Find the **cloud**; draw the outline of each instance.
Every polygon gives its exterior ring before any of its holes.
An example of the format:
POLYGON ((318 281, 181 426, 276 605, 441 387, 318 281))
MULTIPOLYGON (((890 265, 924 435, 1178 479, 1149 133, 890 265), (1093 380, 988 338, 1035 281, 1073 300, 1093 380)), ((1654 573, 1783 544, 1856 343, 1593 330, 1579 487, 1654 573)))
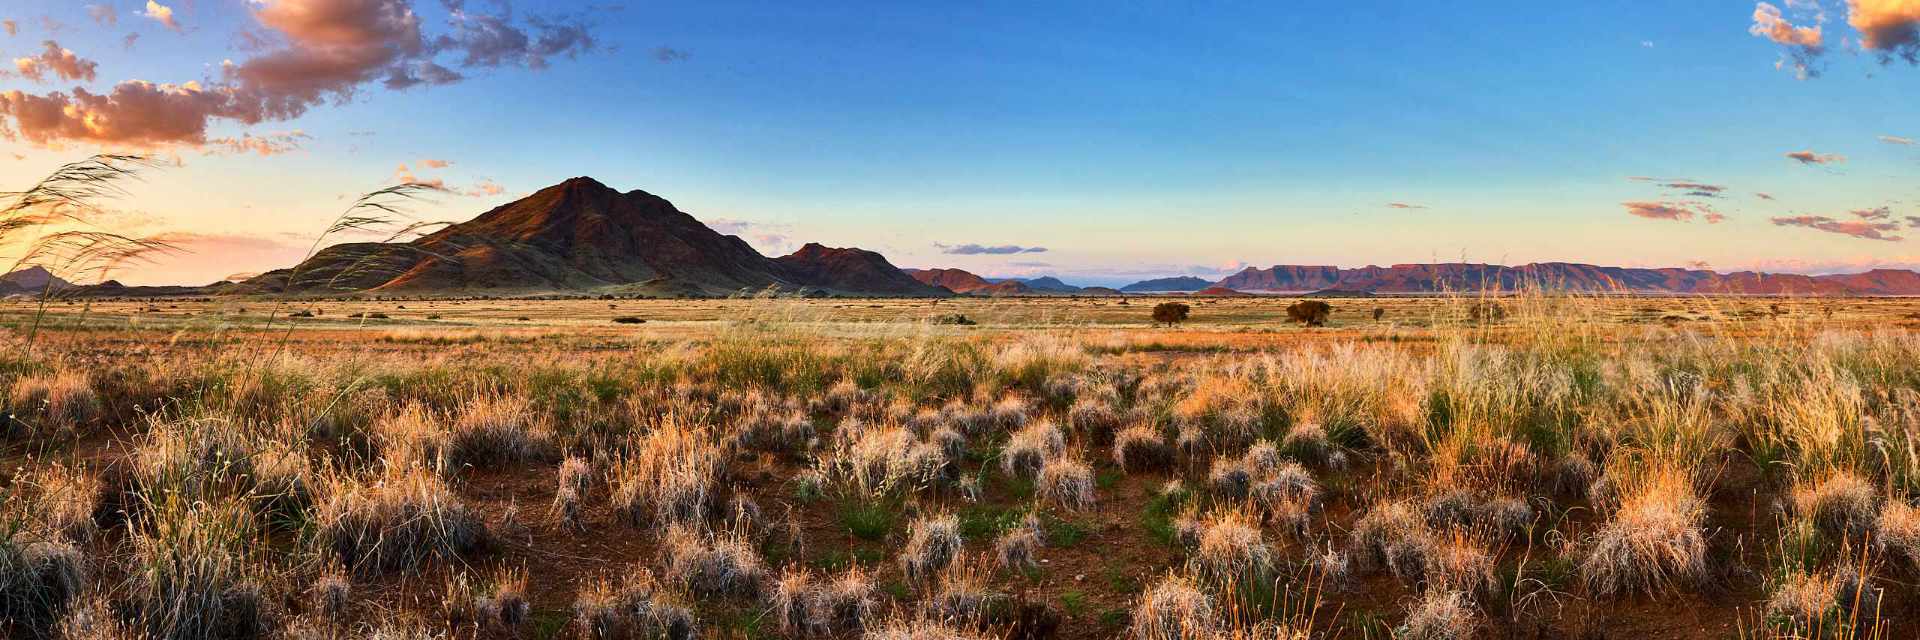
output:
POLYGON ((454 163, 451 161, 436 159, 424 159, 419 161, 420 165, 426 168, 435 169, 442 169, 450 166, 454 163))
POLYGON ((466 195, 473 197, 488 197, 502 195, 505 191, 504 187, 496 183, 490 179, 482 179, 472 188, 467 191, 466 195))
POLYGON ((1046 252, 1048 248, 1035 246, 1031 247, 1015 245, 1008 245, 986 246, 975 244, 948 245, 939 243, 934 244, 943 254, 954 255, 1006 255, 1026 253, 1037 253, 1046 252))
POLYGON ((1905 216, 1905 219, 1909 228, 1920 228, 1920 216, 1905 216))
POLYGON ((1767 192, 1755 192, 1755 196, 1763 200, 1771 201, 1775 200, 1775 196, 1767 192))
POLYGON ((1723 214, 1716 211, 1709 211, 1704 214, 1703 219, 1707 224, 1718 224, 1726 220, 1726 216, 1723 214))
POLYGON ((1702 260, 1696 260, 1692 261, 1689 261, 1685 263, 1688 268, 1696 270, 1705 270, 1710 269, 1711 265, 1709 262, 1702 260))
POLYGON ((0 20, 0 30, 4 30, 9 37, 18 36, 19 26, 17 21, 10 19, 0 20))
POLYGON ((208 153, 228 153, 239 154, 254 153, 263 157, 283 154, 298 150, 302 141, 312 139, 309 135, 297 130, 292 132, 282 133, 272 133, 256 136, 249 133, 243 133, 238 137, 226 137, 207 141, 215 150, 208 153))
POLYGON ((85 8, 90 18, 94 20, 98 25, 105 27, 117 26, 118 16, 114 9, 110 6, 97 4, 88 4, 85 8))
POLYGON ((425 187, 440 191, 449 191, 444 179, 440 178, 423 179, 415 175, 407 164, 403 163, 398 165, 393 175, 393 182, 401 184, 411 184, 425 187))
POLYGON ((1718 197, 1726 190, 1725 186, 1693 181, 1680 180, 1664 182, 1659 186, 1686 192, 1685 195, 1705 197, 1718 197))
POLYGON ((140 33, 127 33, 122 39, 123 49, 128 51, 132 50, 140 37, 140 33))
POLYGON ((1883 64, 1898 56, 1910 63, 1920 64, 1920 3, 1913 0, 1848 0, 1848 21, 1860 34, 1859 40, 1862 47, 1879 55, 1883 64))
MULTIPOLYGON (((470 66, 509 66, 544 67, 549 57, 592 50, 588 23, 577 19, 528 18, 532 35, 511 19, 504 5, 500 16, 460 11, 452 34, 429 39, 409 0, 253 0, 252 16, 260 26, 251 57, 222 63, 219 78, 206 86, 197 82, 171 84, 127 79, 103 95, 77 88, 68 93, 29 94, 17 91, 0 94, 0 137, 49 147, 69 143, 91 143, 105 146, 147 148, 205 145, 208 126, 225 120, 245 126, 297 118, 318 105, 349 100, 374 82, 393 90, 458 82, 465 77, 436 60, 441 53, 464 54, 470 66), (502 40, 474 39, 471 24, 490 24, 494 34, 517 33, 526 38, 523 49, 510 34, 502 40)), ((173 20, 172 9, 149 0, 146 15, 166 23, 173 20)))
MULTIPOLYGON (((1787 48, 1776 67, 1786 68, 1790 65, 1798 78, 1805 79, 1819 76, 1819 70, 1815 63, 1825 50, 1824 43, 1823 27, 1817 24, 1813 26, 1796 26, 1785 18, 1780 8, 1767 2, 1758 2, 1751 17, 1753 22, 1749 29, 1750 34, 1766 39, 1787 48)), ((1788 2, 1790 8, 1796 7, 1798 3, 1788 2)))
POLYGON ((1704 215, 1707 222, 1711 224, 1723 221, 1726 217, 1704 204, 1685 202, 1628 201, 1621 203, 1630 215, 1655 220, 1690 221, 1697 215, 1704 215))
POLYGON ((1803 215, 1787 217, 1775 217, 1770 219, 1773 225, 1801 227, 1863 239, 1886 241, 1899 241, 1904 239, 1900 236, 1884 233, 1896 230, 1901 226, 1892 222, 1852 221, 1841 221, 1825 216, 1803 215))
POLYGON ((176 32, 181 32, 182 28, 175 18, 173 9, 154 0, 147 0, 142 16, 154 20, 167 28, 176 32))
POLYGON ((1915 140, 1911 138, 1907 137, 1888 135, 1880 135, 1877 139, 1884 143, 1905 146, 1911 146, 1915 144, 1915 140))
POLYGON ((521 66, 534 69, 547 68, 549 58, 561 56, 573 58, 596 49, 597 44, 588 26, 578 19, 531 17, 525 29, 512 23, 510 7, 502 3, 503 12, 499 15, 470 12, 465 9, 463 0, 442 0, 450 12, 449 23, 453 31, 435 39, 432 46, 435 51, 457 52, 463 56, 461 64, 468 67, 488 67, 521 66))
POLYGON ((78 57, 73 51, 62 48, 58 43, 51 39, 43 42, 44 50, 37 56, 16 58, 13 62, 19 74, 36 82, 46 82, 46 75, 50 72, 62 80, 74 81, 78 80, 91 81, 96 78, 96 62, 78 57))
POLYGON ((664 46, 653 49, 650 56, 656 61, 662 63, 670 63, 687 60, 691 54, 685 51, 664 46))
POLYGON ((1785 153, 1785 157, 1799 162, 1806 165, 1822 165, 1846 162, 1846 156, 1839 154, 1821 154, 1808 150, 1785 153))
POLYGON ((1868 209, 1858 209, 1849 211, 1849 214, 1864 220, 1885 220, 1892 217, 1892 212, 1890 207, 1884 206, 1868 209))
POLYGON ((1422 205, 1400 202, 1390 202, 1385 206, 1395 209, 1426 209, 1426 206, 1422 205))

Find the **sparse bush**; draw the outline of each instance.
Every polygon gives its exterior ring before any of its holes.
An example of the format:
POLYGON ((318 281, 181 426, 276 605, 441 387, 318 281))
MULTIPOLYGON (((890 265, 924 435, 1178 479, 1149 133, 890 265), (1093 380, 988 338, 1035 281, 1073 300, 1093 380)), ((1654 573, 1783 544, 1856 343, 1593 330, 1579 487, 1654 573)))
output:
POLYGON ((1189 319, 1191 312, 1191 307, 1187 304, 1176 302, 1163 302, 1155 305, 1152 311, 1152 318, 1154 323, 1160 325, 1174 326, 1182 323, 1189 319))
POLYGON ((1296 323, 1314 327, 1324 326, 1329 318, 1333 310, 1330 304, 1317 300, 1308 300, 1291 304, 1286 310, 1289 319, 1296 323))
POLYGON ((1237 581, 1250 584, 1263 582, 1275 567, 1275 554, 1265 541, 1257 519, 1239 510, 1224 510, 1213 513, 1200 524, 1199 536, 1191 560, 1196 570, 1205 575, 1224 581, 1237 581))
POLYGON ((1857 540, 1873 529, 1880 513, 1880 496, 1878 490, 1857 474, 1837 470, 1814 482, 1796 485, 1791 494, 1790 506, 1795 514, 1812 519, 1823 531, 1857 540))
POLYGON ((1034 552, 1041 544, 1040 534, 1032 527, 1012 527, 1002 533, 995 542, 995 552, 999 565, 1005 568, 1018 571, 1033 569, 1039 566, 1034 552))
POLYGON ((1920 568, 1920 509, 1904 501, 1891 501, 1881 512, 1876 524, 1876 543, 1884 553, 1905 562, 1910 569, 1920 568))

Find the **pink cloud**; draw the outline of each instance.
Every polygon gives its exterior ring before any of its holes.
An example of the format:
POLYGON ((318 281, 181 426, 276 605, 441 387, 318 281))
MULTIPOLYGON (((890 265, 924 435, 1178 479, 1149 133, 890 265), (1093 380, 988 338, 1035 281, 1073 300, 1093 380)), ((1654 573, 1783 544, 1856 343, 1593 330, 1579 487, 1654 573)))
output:
POLYGON ((1848 21, 1860 34, 1860 44, 1865 49, 1879 54, 1884 62, 1898 56, 1910 63, 1920 63, 1920 3, 1912 0, 1848 0, 1848 21))
POLYGON ((1786 152, 1785 157, 1807 165, 1821 165, 1842 163, 1846 162, 1846 156, 1839 154, 1822 154, 1809 150, 1786 152))
POLYGON ((1886 241, 1901 241, 1901 236, 1887 234, 1886 232, 1897 230, 1900 225, 1889 222, 1874 222, 1866 220, 1852 221, 1844 221, 1825 216, 1802 215, 1798 216, 1770 218, 1773 225, 1780 226, 1789 226, 1806 228, 1864 239, 1886 241))
POLYGON ((44 49, 38 56, 16 58, 13 62, 20 75, 36 82, 44 82, 49 71, 62 80, 78 80, 91 81, 96 78, 96 63, 80 57, 70 50, 62 48, 56 41, 48 40, 43 43, 44 49))

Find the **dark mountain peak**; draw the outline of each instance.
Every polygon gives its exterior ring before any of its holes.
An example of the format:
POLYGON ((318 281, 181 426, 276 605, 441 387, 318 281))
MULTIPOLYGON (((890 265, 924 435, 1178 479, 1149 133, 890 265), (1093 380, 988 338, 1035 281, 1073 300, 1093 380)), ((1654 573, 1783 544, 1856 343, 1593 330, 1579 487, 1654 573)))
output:
POLYGON ((0 276, 0 288, 7 288, 31 291, 45 291, 50 285, 55 289, 61 289, 71 286, 68 282, 58 277, 42 266, 36 265, 14 271, 0 276))
POLYGON ((736 237, 720 234, 659 196, 640 190, 622 192, 585 176, 572 178, 405 244, 355 243, 331 246, 298 267, 264 274, 245 283, 248 290, 405 291, 517 290, 522 291, 592 290, 613 287, 637 293, 722 295, 774 287, 789 291, 810 286, 846 293, 888 295, 940 295, 891 266, 880 254, 854 248, 831 248, 813 242, 789 258, 770 260, 736 237))

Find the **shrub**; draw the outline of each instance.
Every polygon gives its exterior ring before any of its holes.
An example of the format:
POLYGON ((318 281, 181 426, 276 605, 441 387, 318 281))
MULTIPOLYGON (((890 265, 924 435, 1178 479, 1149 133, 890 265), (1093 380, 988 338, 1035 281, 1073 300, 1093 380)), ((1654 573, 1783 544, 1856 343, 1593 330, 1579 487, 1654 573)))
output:
POLYGON ((1165 302, 1155 305, 1152 311, 1152 319, 1155 324, 1171 326, 1181 324, 1190 318, 1191 307, 1185 303, 1173 302, 1165 302))
POLYGON ((613 322, 619 324, 641 324, 647 322, 645 319, 635 316, 618 316, 613 318, 613 322))
POLYGON ((506 570, 496 575, 489 585, 483 589, 474 584, 467 573, 457 573, 451 576, 444 597, 444 608, 449 623, 455 627, 470 627, 476 630, 503 630, 510 634, 528 621, 531 609, 526 592, 527 579, 524 571, 506 570))
POLYGON ((992 590, 988 582, 989 576, 961 558, 944 570, 933 593, 923 607, 930 618, 956 623, 978 625, 984 622, 988 612, 1002 596, 992 590))
POLYGON ((1286 310, 1289 319, 1293 322, 1313 327, 1325 326, 1333 310, 1330 304, 1319 300, 1307 300, 1291 304, 1286 310))
POLYGON ((1909 568, 1920 568, 1920 509, 1904 501, 1895 500, 1889 503, 1881 512, 1876 524, 1877 534, 1875 541, 1883 553, 1905 562, 1909 568))
POLYGON ((870 576, 859 565, 854 565, 819 590, 810 606, 809 626, 818 633, 853 632, 866 628, 870 619, 876 614, 878 606, 874 593, 876 588, 870 576))
POLYGON ((469 399, 451 423, 445 446, 445 460, 450 467, 487 465, 502 463, 523 463, 542 459, 551 454, 552 436, 548 429, 537 421, 530 404, 525 397, 488 394, 469 399))
POLYGON ((781 633, 788 636, 798 636, 808 631, 808 624, 810 608, 816 600, 818 587, 813 583, 812 573, 807 570, 788 566, 772 583, 766 593, 768 607, 781 633))

